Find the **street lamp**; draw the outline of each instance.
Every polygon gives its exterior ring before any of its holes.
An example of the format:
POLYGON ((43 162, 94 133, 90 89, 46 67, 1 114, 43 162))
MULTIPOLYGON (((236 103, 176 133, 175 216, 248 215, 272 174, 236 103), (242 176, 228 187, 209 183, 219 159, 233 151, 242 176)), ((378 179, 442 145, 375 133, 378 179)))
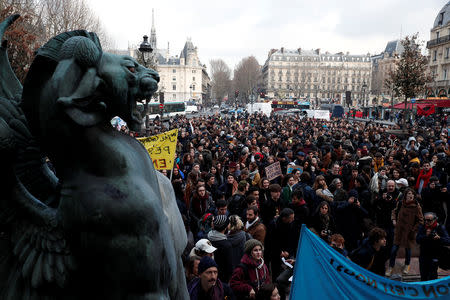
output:
POLYGON ((143 61, 145 67, 148 67, 148 63, 150 59, 151 55, 151 54, 153 50, 149 42, 148 41, 148 37, 149 36, 145 35, 143 36, 143 40, 138 50, 140 51, 142 57, 142 61, 143 61))
POLYGON ((190 100, 189 98, 190 102, 192 99, 193 89, 193 85, 191 84, 189 88, 190 88, 190 100))
POLYGON ((364 80, 362 87, 363 94, 363 98, 362 103, 363 107, 364 107, 365 104, 367 107, 367 103, 365 103, 365 93, 367 86, 364 80))
MULTIPOLYGON (((148 41, 148 36, 144 34, 143 39, 143 40, 138 49, 141 54, 143 63, 146 68, 148 67, 148 63, 150 59, 151 55, 151 53, 153 50, 149 42, 148 41)), ((146 116, 145 125, 147 132, 149 128, 148 103, 150 99, 145 99, 144 110, 145 116, 146 116)))

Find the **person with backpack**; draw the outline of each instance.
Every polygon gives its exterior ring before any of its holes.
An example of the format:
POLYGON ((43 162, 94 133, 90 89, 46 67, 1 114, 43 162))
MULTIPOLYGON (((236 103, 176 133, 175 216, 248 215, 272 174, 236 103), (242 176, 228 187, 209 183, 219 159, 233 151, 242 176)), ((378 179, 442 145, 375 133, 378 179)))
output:
POLYGON ((263 246, 261 242, 255 239, 250 239, 245 243, 244 250, 244 254, 239 265, 234 270, 230 280, 230 286, 234 293, 238 299, 255 299, 256 294, 263 284, 271 283, 271 279, 267 265, 264 263, 263 254, 263 246))

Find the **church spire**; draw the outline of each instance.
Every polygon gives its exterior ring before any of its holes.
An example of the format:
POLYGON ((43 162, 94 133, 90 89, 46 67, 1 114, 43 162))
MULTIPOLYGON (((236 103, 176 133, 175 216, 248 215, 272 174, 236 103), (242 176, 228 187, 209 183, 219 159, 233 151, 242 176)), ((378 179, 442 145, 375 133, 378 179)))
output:
POLYGON ((157 44, 156 31, 154 21, 155 20, 154 15, 154 9, 152 9, 152 26, 151 30, 150 43, 151 47, 155 50, 157 49, 157 44))

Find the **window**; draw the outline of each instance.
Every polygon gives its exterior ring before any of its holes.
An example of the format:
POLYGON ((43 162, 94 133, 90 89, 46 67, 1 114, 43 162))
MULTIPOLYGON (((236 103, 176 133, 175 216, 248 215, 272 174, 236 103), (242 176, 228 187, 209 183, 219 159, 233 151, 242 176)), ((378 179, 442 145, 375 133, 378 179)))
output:
POLYGON ((195 85, 192 85, 192 90, 195 91, 195 85))
POLYGON ((175 101, 176 97, 176 94, 172 94, 172 97, 175 101))
POLYGON ((440 34, 438 30, 436 33, 436 39, 438 39, 439 41, 440 34))
POLYGON ((445 58, 448 59, 449 57, 450 52, 450 48, 446 48, 446 54, 445 58))
POLYGON ((443 13, 440 13, 438 24, 438 25, 442 25, 443 23, 444 13, 446 12, 441 12, 443 13))
POLYGON ((175 73, 176 73, 176 69, 173 69, 172 72, 175 73))
POLYGON ((176 90, 176 85, 173 85, 173 90, 176 90))
POLYGON ((437 50, 434 50, 433 55, 433 61, 436 61, 437 59, 437 50))
POLYGON ((195 81, 195 77, 193 77, 192 81, 195 81))
POLYGON ((171 80, 176 81, 176 77, 172 77, 174 78, 171 80))
POLYGON ((192 70, 192 73, 196 73, 196 70, 192 70))
POLYGON ((442 70, 444 71, 443 74, 443 79, 446 80, 447 78, 447 69, 442 70))

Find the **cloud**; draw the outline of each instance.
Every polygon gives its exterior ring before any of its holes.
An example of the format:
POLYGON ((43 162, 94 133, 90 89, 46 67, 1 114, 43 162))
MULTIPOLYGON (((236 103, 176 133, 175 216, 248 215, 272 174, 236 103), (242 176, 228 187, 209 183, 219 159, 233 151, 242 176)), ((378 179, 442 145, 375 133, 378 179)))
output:
POLYGON ((447 1, 429 0, 380 0, 373 2, 354 0, 339 1, 323 0, 316 1, 294 0, 243 0, 213 1, 209 0, 157 2, 128 0, 125 6, 123 2, 102 0, 88 0, 89 3, 119 47, 125 50, 129 44, 139 44, 144 34, 150 35, 151 19, 151 9, 155 8, 157 38, 159 47, 166 48, 169 41, 172 54, 180 54, 187 37, 191 37, 194 44, 198 49, 201 62, 207 65, 211 59, 221 58, 233 69, 241 59, 251 55, 255 56, 260 64, 263 64, 270 49, 283 47, 291 49, 311 49, 320 48, 324 51, 337 52, 341 51, 355 54, 378 53, 384 50, 387 42, 398 38, 403 35, 419 32, 420 39, 429 41, 429 34, 435 18, 447 1))

